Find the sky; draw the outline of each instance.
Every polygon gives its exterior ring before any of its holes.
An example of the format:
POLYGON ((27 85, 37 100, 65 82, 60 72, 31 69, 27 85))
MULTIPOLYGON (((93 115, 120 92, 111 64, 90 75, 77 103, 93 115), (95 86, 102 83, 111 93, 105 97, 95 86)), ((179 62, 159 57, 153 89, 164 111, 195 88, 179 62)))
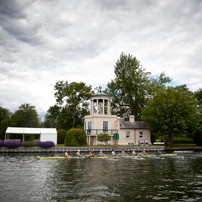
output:
POLYGON ((0 0, 0 107, 6 108, 13 112, 17 110, 21 104, 29 103, 35 107, 40 117, 44 117, 48 109, 56 103, 54 85, 59 81, 78 82, 83 82, 93 87, 104 86, 114 78, 114 67, 122 52, 127 55, 130 54, 138 59, 143 67, 155 77, 159 75, 163 72, 172 79, 172 85, 181 85, 186 84, 190 90, 195 91, 202 87, 202 0, 105 0, 0 0))

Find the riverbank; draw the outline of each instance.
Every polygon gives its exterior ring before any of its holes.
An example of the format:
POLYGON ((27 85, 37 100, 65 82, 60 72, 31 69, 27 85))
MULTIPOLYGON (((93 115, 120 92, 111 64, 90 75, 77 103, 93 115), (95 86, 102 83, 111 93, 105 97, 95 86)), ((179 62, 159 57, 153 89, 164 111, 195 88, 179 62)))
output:
POLYGON ((40 152, 47 153, 62 153, 66 151, 67 150, 70 152, 74 152, 78 151, 78 149, 82 152, 89 152, 90 149, 93 152, 98 152, 102 149, 105 152, 111 152, 113 148, 115 151, 120 152, 124 149, 125 151, 130 152, 134 149, 138 152, 141 152, 144 148, 146 151, 147 152, 154 152, 159 150, 162 151, 167 151, 194 150, 198 151, 202 150, 202 147, 194 145, 184 145, 180 144, 182 145, 175 145, 171 147, 169 146, 151 145, 153 146, 111 146, 113 145, 107 146, 95 146, 75 147, 71 146, 71 147, 64 146, 60 146, 56 145, 56 146, 50 148, 32 147, 20 147, 11 149, 4 147, 0 147, 0 153, 42 153, 40 152))
POLYGON ((92 147, 94 146, 87 147, 89 146, 83 147, 74 147, 57 146, 49 148, 33 147, 20 147, 12 149, 11 149, 4 147, 0 147, 0 153, 41 153, 41 152, 48 153, 62 153, 66 151, 67 150, 71 152, 75 152, 79 150, 78 149, 82 152, 89 152, 90 149, 93 152, 98 152, 102 149, 105 152, 111 152, 113 148, 116 152, 121 152, 123 149, 128 152, 132 152, 133 148, 134 149, 138 152, 140 152, 144 149, 148 152, 152 151, 156 151, 161 150, 161 151, 165 150, 165 147, 163 146, 131 146, 133 147, 116 146, 112 147, 112 146, 100 146, 92 147))

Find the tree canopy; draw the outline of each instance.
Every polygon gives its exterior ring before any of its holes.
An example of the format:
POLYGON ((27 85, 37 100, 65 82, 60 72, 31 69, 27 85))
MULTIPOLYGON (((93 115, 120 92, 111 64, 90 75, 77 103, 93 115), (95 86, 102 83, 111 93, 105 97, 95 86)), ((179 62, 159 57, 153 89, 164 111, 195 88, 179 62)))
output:
POLYGON ((202 111, 202 88, 199 88, 198 90, 193 93, 195 94, 198 104, 199 107, 202 111))
POLYGON ((58 103, 61 107, 64 102, 65 104, 65 108, 72 113, 73 121, 72 120, 72 125, 73 129, 75 127, 76 115, 79 109, 79 107, 83 105, 86 106, 86 102, 90 97, 93 93, 91 86, 86 86, 86 84, 82 82, 79 83, 75 82, 70 83, 62 81, 58 81, 60 82, 57 82, 54 88, 56 91, 55 95, 57 103, 58 103))
POLYGON ((158 87, 163 85, 171 80, 162 73, 157 79, 149 78, 150 72, 146 72, 144 68, 143 69, 136 57, 134 57, 131 55, 126 55, 122 52, 120 56, 115 65, 115 71, 114 69, 115 76, 114 80, 108 83, 107 86, 106 92, 110 95, 112 99, 112 103, 111 105, 112 109, 112 113, 125 118, 130 114, 134 114, 137 120, 141 120, 141 110, 145 105, 148 99, 150 94, 158 87))
POLYGON ((8 109, 1 107, 0 108, 0 139, 4 140, 5 134, 5 130, 6 132, 7 127, 11 125, 11 118, 12 114, 8 109))
POLYGON ((181 86, 173 87, 164 87, 160 88, 153 94, 148 102, 146 107, 142 110, 143 116, 143 120, 149 124, 153 131, 168 137, 168 144, 172 145, 173 137, 188 133, 192 133, 196 131, 198 127, 199 122, 201 118, 199 109, 198 109, 196 100, 193 92, 189 91, 185 84, 181 86))
POLYGON ((12 117, 12 126, 21 127, 40 127, 40 123, 37 111, 35 108, 35 106, 33 106, 30 104, 25 103, 27 104, 22 104, 17 111, 15 111, 12 117))

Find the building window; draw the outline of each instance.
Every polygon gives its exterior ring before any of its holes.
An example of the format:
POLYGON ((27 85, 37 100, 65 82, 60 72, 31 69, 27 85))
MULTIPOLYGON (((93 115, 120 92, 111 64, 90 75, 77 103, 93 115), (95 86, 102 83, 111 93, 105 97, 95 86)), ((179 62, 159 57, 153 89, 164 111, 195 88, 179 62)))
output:
POLYGON ((88 121, 88 124, 87 135, 90 135, 91 134, 92 126, 92 121, 88 121))
POLYGON ((139 138, 143 138, 143 132, 139 132, 139 138))
POLYGON ((88 129, 91 130, 92 128, 92 121, 88 121, 88 129))
POLYGON ((86 122, 84 122, 84 130, 86 130, 86 122))
POLYGON ((126 138, 129 138, 130 136, 130 131, 126 131, 126 138))
POLYGON ((103 121, 103 132, 108 132, 108 121, 103 121))

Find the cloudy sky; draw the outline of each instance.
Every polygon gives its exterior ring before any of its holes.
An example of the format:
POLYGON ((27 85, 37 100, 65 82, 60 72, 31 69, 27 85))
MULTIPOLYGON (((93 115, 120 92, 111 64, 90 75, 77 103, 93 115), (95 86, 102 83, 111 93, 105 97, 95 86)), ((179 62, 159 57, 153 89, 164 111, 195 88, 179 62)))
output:
POLYGON ((140 62, 142 66, 154 76, 156 76, 163 72, 172 79, 174 85, 186 84, 193 92, 202 86, 202 0, 105 0, 8 0, 0 0, 0 106, 8 109, 13 112, 18 109, 21 104, 28 103, 35 106, 40 117, 44 116, 50 106, 55 105, 54 90, 54 86, 57 81, 79 82, 83 82, 94 87, 101 85, 105 86, 110 80, 114 78, 114 67, 115 63, 120 56, 121 52, 135 56, 140 62))

